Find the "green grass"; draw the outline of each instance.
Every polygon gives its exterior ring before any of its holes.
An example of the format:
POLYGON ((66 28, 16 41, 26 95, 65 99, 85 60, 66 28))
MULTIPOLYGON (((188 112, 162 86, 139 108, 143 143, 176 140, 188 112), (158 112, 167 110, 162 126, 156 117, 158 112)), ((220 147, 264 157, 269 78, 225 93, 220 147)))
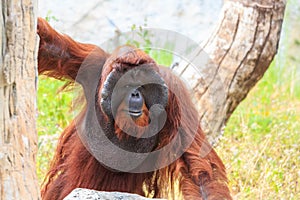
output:
POLYGON ((39 80, 38 95, 37 99, 38 109, 37 128, 38 132, 38 144, 37 167, 37 171, 39 182, 41 183, 48 169, 49 163, 51 160, 56 147, 58 137, 63 130, 69 123, 73 116, 71 109, 73 94, 72 92, 57 92, 64 86, 64 82, 55 80, 50 78, 40 77, 39 80))
MULTIPOLYGON (((288 78, 281 81, 274 78, 278 73, 278 68, 272 65, 258 85, 251 91, 245 101, 242 102, 231 117, 225 129, 224 137, 217 147, 217 151, 227 166, 227 170, 229 178, 230 188, 237 199, 299 199, 300 165, 300 115, 300 99, 299 95, 300 83, 291 93, 291 85, 294 80, 288 78)), ((282 72, 287 76, 292 77, 293 73, 286 68, 282 72)))
MULTIPOLYGON (((218 143, 216 150, 226 165, 228 174, 229 182, 232 193, 236 199, 300 199, 300 87, 300 58, 298 58, 300 50, 300 26, 298 22, 298 33, 289 29, 295 25, 291 25, 290 4, 285 21, 284 34, 281 40, 280 51, 276 58, 264 76, 248 95, 246 99, 240 104, 231 117, 225 129, 224 136, 222 140, 218 143)), ((50 79, 40 78, 39 82, 38 97, 38 102, 39 114, 37 123, 38 127, 39 141, 38 145, 39 149, 37 159, 38 177, 40 182, 42 181, 55 150, 56 143, 58 136, 74 116, 71 111, 71 102, 73 98, 72 93, 57 93, 58 89, 63 86, 64 82, 56 81, 50 79)), ((167 52, 162 52, 158 53, 153 51, 151 55, 161 64, 170 66, 170 59, 172 55, 167 52)), ((300 21, 298 13, 298 19, 292 21, 300 21)))

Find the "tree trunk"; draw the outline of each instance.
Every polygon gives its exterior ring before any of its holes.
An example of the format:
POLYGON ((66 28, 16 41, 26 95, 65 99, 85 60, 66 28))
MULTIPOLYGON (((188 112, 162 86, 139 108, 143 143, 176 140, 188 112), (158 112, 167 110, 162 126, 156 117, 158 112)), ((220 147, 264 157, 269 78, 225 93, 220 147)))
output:
MULTIPOLYGON (((214 143, 222 131, 222 129, 237 106, 247 95, 251 88, 260 80, 270 64, 277 51, 284 14, 286 0, 227 0, 224 4, 218 26, 216 30, 205 44, 203 49, 197 52, 197 59, 205 54, 209 56, 209 63, 201 73, 201 77, 193 77, 194 81, 189 82, 194 84, 192 86, 196 104, 201 116, 202 127, 207 134, 211 143, 214 143)), ((187 69, 192 67, 189 66, 176 69, 179 74, 187 80, 191 80, 191 71, 187 69)))
POLYGON ((36 175, 35 160, 37 148, 37 137, 35 124, 36 114, 36 86, 37 74, 36 65, 37 61, 36 50, 36 7, 36 0, 25 0, 21 1, 15 0, 2 0, 0 7, 0 35, 1 33, 0 42, 1 43, 0 50, 1 54, 0 59, 0 146, 0 200, 25 199, 39 199, 39 188, 36 175))

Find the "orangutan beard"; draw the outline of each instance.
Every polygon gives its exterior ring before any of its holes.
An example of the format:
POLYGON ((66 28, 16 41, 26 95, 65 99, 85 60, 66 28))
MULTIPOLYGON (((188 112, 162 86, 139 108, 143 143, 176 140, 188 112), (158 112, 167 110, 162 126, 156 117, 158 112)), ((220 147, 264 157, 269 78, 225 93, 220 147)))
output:
POLYGON ((136 139, 139 139, 145 132, 146 131, 150 121, 149 115, 149 111, 144 103, 142 110, 142 115, 138 117, 134 117, 130 116, 124 102, 119 106, 115 119, 115 133, 120 141, 121 140, 125 138, 125 139, 129 139, 130 136, 136 137, 136 139))

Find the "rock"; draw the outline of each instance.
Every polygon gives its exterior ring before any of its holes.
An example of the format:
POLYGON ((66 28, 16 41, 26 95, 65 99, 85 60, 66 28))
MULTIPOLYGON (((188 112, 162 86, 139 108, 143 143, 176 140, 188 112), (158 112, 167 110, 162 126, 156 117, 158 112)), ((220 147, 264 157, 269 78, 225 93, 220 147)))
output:
MULTIPOLYGON (((149 200, 149 198, 146 198, 136 194, 125 193, 121 192, 106 192, 93 190, 80 188, 76 188, 78 189, 74 189, 68 196, 63 199, 66 200, 149 200)), ((160 200, 159 199, 156 199, 156 200, 160 200)), ((161 200, 163 200, 164 199, 160 199, 161 200)))

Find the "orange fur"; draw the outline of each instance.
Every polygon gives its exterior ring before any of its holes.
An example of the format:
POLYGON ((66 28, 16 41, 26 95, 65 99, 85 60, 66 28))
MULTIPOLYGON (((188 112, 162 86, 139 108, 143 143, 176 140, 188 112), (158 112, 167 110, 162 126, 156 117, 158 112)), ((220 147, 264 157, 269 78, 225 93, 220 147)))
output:
POLYGON ((135 135, 135 136, 138 140, 143 134, 144 127, 148 125, 149 121, 149 112, 145 104, 143 104, 143 109, 142 107, 143 115, 137 118, 133 118, 128 115, 127 110, 128 110, 125 105, 125 104, 124 100, 119 107, 116 115, 115 132, 118 137, 120 140, 125 138, 128 139, 129 134, 124 133, 123 129, 127 131, 125 132, 130 132, 135 135))
MULTIPOLYGON (((209 145, 199 125, 194 130, 190 125, 198 122, 198 114, 183 83, 167 69, 156 66, 158 73, 165 81, 169 88, 168 103, 166 107, 167 117, 164 127, 160 130, 156 150, 160 149, 169 143, 173 138, 178 137, 177 145, 173 147, 172 152, 180 153, 180 147, 191 139, 191 144, 187 147, 179 158, 167 166, 152 172, 139 173, 117 172, 107 169, 92 156, 82 143, 78 135, 74 121, 64 130, 61 136, 42 189, 42 198, 46 200, 61 200, 74 189, 78 187, 93 189, 101 191, 116 191, 134 193, 146 196, 174 199, 178 199, 176 182, 183 199, 210 199, 232 199, 227 184, 227 180, 224 165, 216 153, 209 145), (172 92, 176 89, 176 94, 172 92)), ((41 37, 39 52, 39 73, 61 79, 68 79, 72 82, 76 78, 79 68, 85 57, 96 48, 95 55, 91 63, 101 66, 98 61, 105 62, 109 55, 96 46, 92 45, 77 43, 67 36, 57 33, 43 20, 39 18, 38 33, 41 37)), ((101 72, 101 80, 94 80, 101 83, 98 92, 102 90, 104 80, 114 67, 124 71, 129 67, 136 67, 144 63, 156 63, 141 51, 138 50, 134 53, 126 56, 122 55, 114 55, 110 57, 112 65, 108 64, 101 72)), ((126 114, 122 111, 124 106, 122 103, 118 108, 116 120, 115 131, 119 139, 126 139, 121 129, 131 126, 126 114)), ((148 108, 144 104, 142 117, 132 122, 142 127, 147 126, 149 122, 148 108)), ((163 162, 169 156, 168 152, 162 152, 157 159, 157 163, 163 162)), ((85 108, 76 119, 77 123, 83 123, 84 116, 87 111, 85 108)), ((139 139, 143 133, 135 130, 139 139)))

